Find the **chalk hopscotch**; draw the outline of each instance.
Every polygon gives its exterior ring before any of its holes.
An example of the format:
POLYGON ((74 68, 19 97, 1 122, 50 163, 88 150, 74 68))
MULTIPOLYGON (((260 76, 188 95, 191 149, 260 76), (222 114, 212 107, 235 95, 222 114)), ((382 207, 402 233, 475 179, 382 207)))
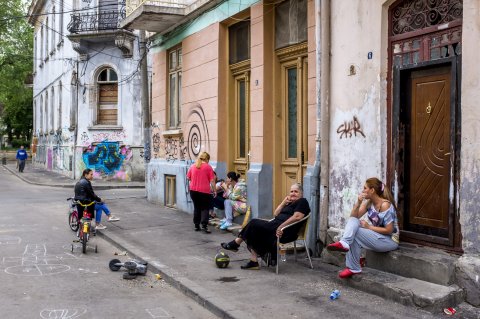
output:
POLYGON ((13 245, 20 244, 21 242, 21 238, 16 236, 2 235, 0 235, 0 245, 13 245))
POLYGON ((69 270, 70 266, 59 263, 65 259, 77 258, 71 254, 65 253, 64 256, 47 255, 46 244, 27 244, 23 254, 21 257, 3 257, 3 265, 6 267, 4 271, 9 274, 24 276, 43 276, 61 273, 69 270))
POLYGON ((87 312, 87 309, 83 308, 75 308, 73 309, 45 309, 41 311, 40 315, 42 319, 72 319, 77 318, 81 316, 87 312))

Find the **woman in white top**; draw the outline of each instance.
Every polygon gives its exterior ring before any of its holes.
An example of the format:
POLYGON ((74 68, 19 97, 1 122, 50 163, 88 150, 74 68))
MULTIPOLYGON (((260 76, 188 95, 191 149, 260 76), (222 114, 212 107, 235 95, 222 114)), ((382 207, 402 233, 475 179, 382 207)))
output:
POLYGON ((350 218, 348 219, 342 239, 327 246, 327 250, 347 252, 346 261, 346 268, 338 274, 340 278, 348 278, 361 272, 360 260, 361 248, 372 250, 378 252, 387 252, 398 248, 399 240, 399 233, 398 222, 394 200, 391 193, 385 184, 377 178, 373 177, 366 180, 362 191, 353 207, 350 218), (366 213, 367 219, 361 219, 366 213))

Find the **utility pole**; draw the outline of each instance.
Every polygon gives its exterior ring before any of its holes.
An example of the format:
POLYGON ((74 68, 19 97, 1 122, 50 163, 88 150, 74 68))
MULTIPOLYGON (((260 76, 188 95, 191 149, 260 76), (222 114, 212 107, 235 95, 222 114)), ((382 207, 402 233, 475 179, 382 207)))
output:
POLYGON ((151 119, 149 98, 148 85, 147 55, 146 44, 146 35, 144 30, 140 30, 139 39, 140 66, 141 88, 141 100, 143 120, 144 136, 144 152, 145 172, 151 156, 150 151, 151 127, 151 119))

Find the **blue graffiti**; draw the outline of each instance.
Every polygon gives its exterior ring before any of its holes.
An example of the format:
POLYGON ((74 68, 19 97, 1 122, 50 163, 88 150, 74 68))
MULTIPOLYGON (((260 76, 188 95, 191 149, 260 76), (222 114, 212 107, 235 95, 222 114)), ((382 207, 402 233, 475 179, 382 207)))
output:
POLYGON ((103 141, 95 146, 92 151, 91 148, 87 148, 83 155, 83 160, 87 168, 93 169, 97 171, 103 171, 105 174, 110 175, 114 173, 121 168, 121 166, 126 156, 121 154, 119 144, 119 142, 111 142, 103 141))

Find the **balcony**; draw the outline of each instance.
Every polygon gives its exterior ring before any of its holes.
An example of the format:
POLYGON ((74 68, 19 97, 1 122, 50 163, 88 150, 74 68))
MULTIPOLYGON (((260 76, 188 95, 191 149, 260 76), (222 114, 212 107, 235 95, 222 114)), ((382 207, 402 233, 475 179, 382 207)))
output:
POLYGON ((219 0, 212 1, 210 0, 172 0, 168 1, 156 0, 126 0, 126 17, 121 23, 122 28, 142 30, 153 32, 163 33, 168 31, 171 28, 185 20, 194 11, 198 12, 200 8, 205 9, 207 3, 218 3, 219 0))
MULTIPOLYGON (((82 60, 88 59, 89 44, 101 43, 115 45, 120 48, 124 57, 131 57, 133 54, 133 43, 135 36, 131 31, 120 28, 120 22, 125 18, 126 14, 125 0, 118 4, 118 8, 113 8, 109 10, 93 11, 71 14, 71 19, 67 27, 70 34, 67 36, 72 43, 74 49, 79 53, 82 60)), ((116 3, 113 7, 117 7, 116 3)))

